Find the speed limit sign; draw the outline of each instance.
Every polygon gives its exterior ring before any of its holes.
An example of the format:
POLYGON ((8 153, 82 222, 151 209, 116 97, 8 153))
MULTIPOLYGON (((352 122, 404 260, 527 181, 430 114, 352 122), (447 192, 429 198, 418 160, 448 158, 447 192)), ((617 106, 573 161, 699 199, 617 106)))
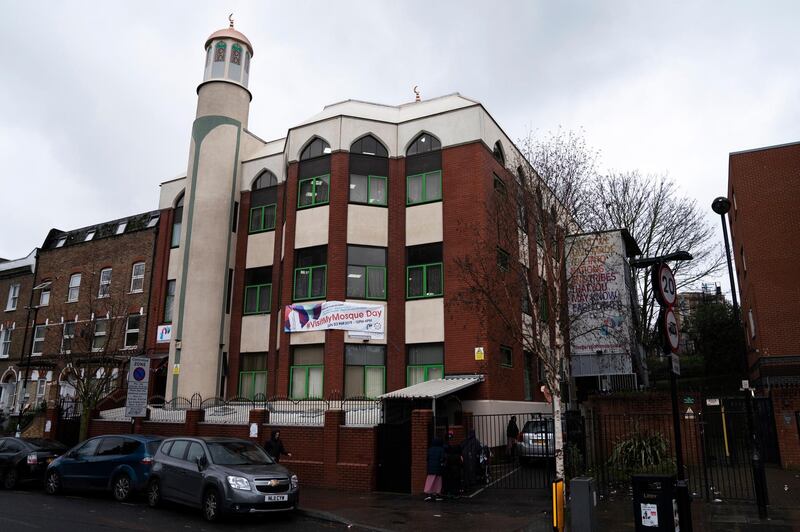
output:
POLYGON ((664 263, 662 263, 652 269, 653 275, 652 283, 653 283, 656 298, 660 304, 666 307, 671 308, 676 303, 676 285, 674 276, 670 268, 664 263))
POLYGON ((665 342, 666 342, 665 348, 668 348, 672 353, 676 353, 678 351, 680 339, 678 324, 675 314, 672 308, 667 308, 662 310, 661 323, 664 333, 665 342))

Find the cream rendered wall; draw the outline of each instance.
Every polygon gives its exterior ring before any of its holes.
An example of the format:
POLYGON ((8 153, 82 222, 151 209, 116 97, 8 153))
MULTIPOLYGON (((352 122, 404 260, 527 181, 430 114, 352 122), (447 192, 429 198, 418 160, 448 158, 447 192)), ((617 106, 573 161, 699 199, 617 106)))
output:
POLYGON ((179 195, 184 191, 186 184, 186 177, 180 178, 165 182, 160 184, 159 209, 161 210, 173 207, 179 195))
POLYGON ((250 161, 243 162, 241 173, 242 177, 240 191, 249 191, 255 178, 265 169, 270 170, 277 178, 279 183, 286 181, 285 171, 285 167, 282 153, 276 155, 262 158, 250 161))
POLYGON ((348 204, 347 232, 347 243, 354 244, 384 247, 388 247, 388 209, 386 208, 352 204, 348 204))
POLYGON ((268 351, 268 342, 270 331, 270 314, 261 314, 257 315, 247 315, 242 317, 241 334, 241 352, 261 352, 268 351))
POLYGON ((407 301, 405 307, 405 343, 444 342, 444 317, 443 298, 426 299, 407 301))
POLYGON ((296 216, 295 239, 295 249, 328 244, 329 205, 328 205, 297 210, 296 216))
POLYGON ((274 247, 275 231, 268 231, 266 232, 252 234, 248 236, 248 240, 246 258, 246 268, 251 268, 265 266, 269 266, 273 264, 274 257, 274 247))
POLYGON ((176 279, 180 273, 181 268, 182 264, 182 257, 181 248, 171 248, 169 254, 169 262, 167 272, 167 278, 170 280, 176 279))
POLYGON ((341 143, 342 149, 349 150, 353 142, 367 134, 371 134, 384 144, 388 151, 389 157, 397 157, 397 126, 394 124, 373 121, 348 117, 343 117, 341 127, 341 143))
POLYGON ((442 202, 435 202, 426 204, 408 207, 406 210, 406 246, 437 242, 443 241, 443 225, 442 202))
MULTIPOLYGON (((325 140, 330 146, 333 151, 342 150, 340 141, 341 121, 340 117, 334 117, 325 121, 297 128, 290 131, 287 140, 287 147, 286 152, 288 162, 298 161, 300 156, 301 151, 311 138, 318 136, 325 140)), ((344 149, 349 149, 349 145, 344 149)))
POLYGON ((476 106, 461 110, 423 118, 404 123, 398 124, 398 152, 403 155, 411 142, 423 130, 435 135, 441 142, 443 148, 448 146, 461 144, 481 138, 480 107, 476 106))
POLYGON ((320 344, 325 342, 325 331, 313 331, 309 332, 294 333, 290 334, 290 345, 297 345, 320 344))

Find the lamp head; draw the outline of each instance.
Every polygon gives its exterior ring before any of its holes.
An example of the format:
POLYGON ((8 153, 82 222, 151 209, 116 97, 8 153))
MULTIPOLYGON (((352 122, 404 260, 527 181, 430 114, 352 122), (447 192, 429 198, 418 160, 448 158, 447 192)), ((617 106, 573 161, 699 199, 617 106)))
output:
POLYGON ((728 213, 731 207, 731 203, 729 199, 725 197, 717 197, 712 203, 712 210, 719 215, 723 215, 728 213))

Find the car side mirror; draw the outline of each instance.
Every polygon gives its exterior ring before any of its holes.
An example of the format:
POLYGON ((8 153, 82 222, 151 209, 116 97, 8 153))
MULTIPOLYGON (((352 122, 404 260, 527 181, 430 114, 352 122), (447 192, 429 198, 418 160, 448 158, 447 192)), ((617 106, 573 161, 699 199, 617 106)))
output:
POLYGON ((67 459, 68 458, 73 459, 77 458, 78 454, 77 451, 71 451, 66 454, 67 459))
POLYGON ((198 456, 200 457, 196 457, 195 461, 197 465, 198 469, 198 471, 201 471, 206 468, 207 464, 207 459, 203 456, 198 456))

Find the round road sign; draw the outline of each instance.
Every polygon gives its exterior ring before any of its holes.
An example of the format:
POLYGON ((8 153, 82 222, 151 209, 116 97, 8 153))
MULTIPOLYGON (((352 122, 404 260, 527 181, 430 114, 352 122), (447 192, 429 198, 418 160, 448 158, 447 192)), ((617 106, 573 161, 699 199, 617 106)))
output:
POLYGON ((669 348, 671 352, 675 353, 678 351, 680 336, 677 320, 675 314, 671 308, 666 308, 662 314, 662 328, 664 333, 665 345, 669 348))
POLYGON ((136 367, 133 372, 133 376, 134 380, 139 381, 141 381, 145 379, 146 373, 145 369, 141 367, 136 367))
POLYGON ((665 262, 653 267, 653 284, 655 288, 655 292, 656 298, 661 305, 668 307, 672 307, 676 301, 676 285, 674 276, 672 271, 665 262))

